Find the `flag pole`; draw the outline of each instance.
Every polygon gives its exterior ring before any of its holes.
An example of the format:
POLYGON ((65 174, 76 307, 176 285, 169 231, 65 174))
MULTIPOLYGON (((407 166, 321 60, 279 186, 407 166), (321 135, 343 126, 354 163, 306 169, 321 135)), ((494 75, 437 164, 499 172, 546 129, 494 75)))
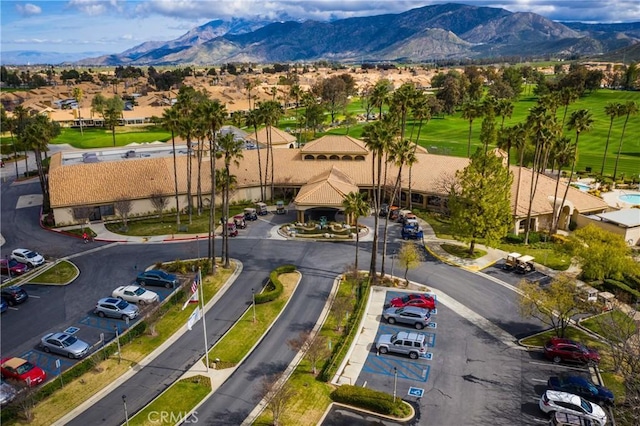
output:
POLYGON ((204 337, 205 353, 206 371, 208 374, 209 370, 209 364, 208 345, 207 334, 204 305, 205 305, 201 269, 202 268, 198 267, 198 279, 200 290, 200 297, 202 309, 202 313, 203 329, 204 337))

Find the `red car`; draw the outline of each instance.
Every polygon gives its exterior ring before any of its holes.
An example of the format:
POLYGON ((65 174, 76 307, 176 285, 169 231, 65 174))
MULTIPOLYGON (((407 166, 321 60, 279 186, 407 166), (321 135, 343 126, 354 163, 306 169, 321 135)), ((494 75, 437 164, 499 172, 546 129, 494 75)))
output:
POLYGON ((589 348, 578 342, 569 339, 554 337, 545 343, 544 352, 545 356, 556 363, 563 361, 596 364, 600 362, 600 356, 597 351, 589 348))
POLYGON ((12 276, 24 274, 28 269, 27 265, 19 262, 14 259, 0 259, 0 273, 9 274, 9 270, 12 276))
POLYGON ((15 357, 2 359, 0 362, 0 370, 3 377, 17 380, 29 383, 31 387, 38 385, 46 380, 46 372, 39 367, 23 359, 15 357))
POLYGON ((423 294, 409 294, 404 296, 393 298, 390 302, 388 306, 397 307, 413 306, 431 310, 435 309, 436 305, 435 299, 432 296, 423 294))

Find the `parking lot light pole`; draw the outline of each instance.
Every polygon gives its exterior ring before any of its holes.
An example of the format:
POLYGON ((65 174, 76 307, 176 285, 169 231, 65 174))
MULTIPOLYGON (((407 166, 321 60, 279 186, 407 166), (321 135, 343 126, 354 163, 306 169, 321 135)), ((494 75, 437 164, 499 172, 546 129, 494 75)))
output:
POLYGON ((123 404, 125 417, 125 424, 128 426, 129 424, 128 412, 127 408, 126 399, 126 395, 123 394, 122 397, 123 404))
POLYGON ((121 349, 119 335, 119 330, 117 325, 114 325, 116 340, 117 340, 118 358, 118 362, 120 365, 121 361, 121 349))
POLYGON ((396 402, 397 386, 397 367, 394 367, 394 387, 393 396, 393 400, 394 404, 396 402))

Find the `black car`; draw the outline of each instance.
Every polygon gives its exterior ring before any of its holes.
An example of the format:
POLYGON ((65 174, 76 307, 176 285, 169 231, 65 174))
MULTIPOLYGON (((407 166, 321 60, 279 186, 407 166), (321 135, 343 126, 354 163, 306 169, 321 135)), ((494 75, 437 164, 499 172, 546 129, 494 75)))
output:
POLYGON ((596 385, 589 380, 583 377, 575 375, 564 375, 560 376, 553 376, 548 379, 548 387, 553 390, 565 392, 574 394, 596 403, 613 405, 614 401, 614 395, 609 389, 596 385))
POLYGON ((26 291, 20 287, 16 286, 10 286, 8 287, 2 288, 1 292, 1 296, 6 302, 10 306, 11 306, 25 302, 28 298, 28 295, 26 291))
POLYGON ((151 270, 145 271, 138 274, 136 281, 139 285, 144 286, 148 285, 151 286, 163 286, 167 288, 174 288, 178 286, 179 282, 176 276, 168 273, 162 270, 153 269, 151 270))

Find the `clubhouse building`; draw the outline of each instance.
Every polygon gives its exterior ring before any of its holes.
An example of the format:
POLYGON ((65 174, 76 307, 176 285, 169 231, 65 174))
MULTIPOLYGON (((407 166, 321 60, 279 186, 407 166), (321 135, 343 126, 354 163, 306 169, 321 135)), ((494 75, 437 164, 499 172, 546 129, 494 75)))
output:
MULTIPOLYGON (((176 210, 172 144, 158 143, 136 148, 101 149, 90 153, 77 151, 60 152, 52 155, 49 173, 50 199, 56 226, 63 226, 97 220, 113 220, 118 218, 116 203, 125 199, 130 206, 129 217, 154 215, 159 197, 166 199, 166 211, 176 210)), ((283 135, 279 135, 283 149, 273 149, 273 198, 293 200, 291 205, 297 212, 297 220, 302 222, 322 216, 330 217, 343 210, 342 201, 346 194, 357 190, 371 195, 374 157, 361 140, 346 135, 326 135, 297 148, 283 135)), ((409 169, 403 168, 400 199, 407 207, 411 196, 411 207, 437 212, 447 212, 447 192, 444 183, 469 164, 468 158, 429 154, 423 147, 416 152, 417 161, 412 167, 411 192, 409 196, 409 169)), ((569 186, 566 202, 560 206, 566 185, 560 182, 557 200, 554 196, 556 180, 541 174, 533 197, 531 217, 533 230, 548 229, 555 208, 561 208, 560 229, 568 229, 570 221, 578 222, 578 216, 604 213, 610 209, 604 200, 569 186)), ((176 151, 179 204, 181 211, 188 205, 187 184, 188 157, 192 154, 192 202, 196 203, 197 174, 200 169, 202 197, 205 205, 209 203, 211 189, 210 158, 205 154, 199 168, 196 155, 183 144, 176 151)), ((238 166, 232 163, 231 170, 237 181, 231 201, 260 201, 260 178, 258 170, 258 155, 264 170, 267 150, 261 149, 244 150, 238 166)), ((531 179, 536 175, 529 169, 509 166, 514 177, 511 192, 511 202, 514 221, 513 233, 522 233, 525 228, 530 198, 531 179)), ((382 179, 390 195, 398 171, 396 165, 388 164, 382 179)), ((267 139, 259 135, 248 135, 247 140, 257 140, 260 147, 267 139)), ((266 198, 271 198, 271 183, 269 179, 266 198)), ((495 154, 504 157, 504 152, 496 150, 495 154)), ((222 161, 217 161, 216 168, 222 168, 222 161)))

